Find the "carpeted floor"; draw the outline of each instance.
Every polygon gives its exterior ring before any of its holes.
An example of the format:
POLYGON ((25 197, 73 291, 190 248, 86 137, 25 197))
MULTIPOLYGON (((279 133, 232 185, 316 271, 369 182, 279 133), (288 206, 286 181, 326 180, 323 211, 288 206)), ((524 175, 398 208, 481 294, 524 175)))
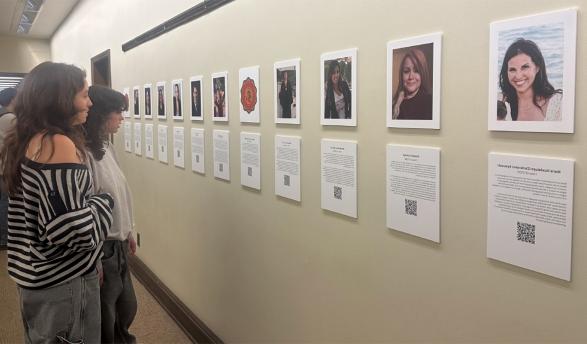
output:
MULTIPOLYGON (((190 341, 176 324, 152 297, 140 283, 133 276, 133 281, 138 303, 138 312, 134 322, 131 327, 131 331, 137 338, 138 343, 152 344, 167 343, 190 343, 190 341)), ((6 268, 7 260, 6 251, 2 250, 0 253, 0 344, 4 344, 23 343, 22 323, 20 319, 20 313, 18 303, 17 294, 14 282, 9 277, 6 268)))

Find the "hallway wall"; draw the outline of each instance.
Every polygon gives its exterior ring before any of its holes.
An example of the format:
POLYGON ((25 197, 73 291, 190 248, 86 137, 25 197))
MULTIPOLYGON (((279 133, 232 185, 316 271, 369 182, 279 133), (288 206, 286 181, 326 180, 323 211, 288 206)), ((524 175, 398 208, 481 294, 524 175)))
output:
POLYGON ((362 0, 237 0, 216 11, 123 54, 120 45, 197 3, 189 0, 160 1, 152 0, 82 0, 51 41, 53 60, 77 64, 90 71, 90 58, 110 48, 113 88, 120 89, 165 80, 169 91, 171 79, 183 78, 185 87, 191 75, 203 75, 204 122, 145 119, 129 121, 155 124, 155 148, 157 124, 186 127, 186 169, 159 162, 124 152, 123 129, 114 137, 119 157, 134 192, 136 229, 142 236, 138 255, 189 308, 226 342, 508 342, 586 342, 587 292, 587 213, 580 208, 587 203, 586 133, 587 88, 586 47, 583 12, 587 7, 586 0, 444 0, 362 0), (575 134, 504 133, 487 131, 488 58, 489 22, 575 6, 579 7, 578 32, 575 134), (486 258, 487 156, 490 151, 575 158, 573 282, 566 282, 486 258), (441 130, 386 129, 386 42, 439 31, 443 31, 441 118, 441 130), (441 147, 441 244, 436 244, 385 228, 385 145, 391 143, 441 147), (358 126, 354 128, 320 126, 320 53, 358 47, 358 126), (358 141, 358 219, 352 219, 320 209, 320 142, 321 138, 349 139, 358 141), (296 127, 273 124, 273 62, 301 56, 302 125, 296 127), (273 194, 274 134, 302 136, 302 203, 290 202, 273 194), (238 123, 238 68, 260 64, 261 124, 255 125, 238 123), (261 192, 256 192, 240 186, 240 131, 261 132, 261 192), (230 122, 222 125, 211 120, 210 73, 228 70, 230 122), (231 182, 224 182, 212 177, 212 129, 230 129, 231 182), (206 175, 191 173, 189 135, 190 127, 206 129, 206 175))
POLYGON ((0 72, 13 73, 28 73, 33 67, 42 62, 51 60, 51 49, 49 40, 33 39, 24 39, 19 37, 7 36, 0 36, 0 52, 2 52, 0 56, 0 72))

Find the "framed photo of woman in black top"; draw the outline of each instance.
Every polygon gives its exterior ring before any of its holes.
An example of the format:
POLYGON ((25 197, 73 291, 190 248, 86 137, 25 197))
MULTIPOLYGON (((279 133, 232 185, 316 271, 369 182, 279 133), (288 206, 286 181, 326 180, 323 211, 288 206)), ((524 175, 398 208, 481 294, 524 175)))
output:
POLYGON ((145 118, 148 119, 152 119, 152 98, 151 94, 152 90, 152 84, 145 84, 144 87, 144 104, 145 108, 144 110, 145 118))
POLYGON ((300 124, 301 99, 300 92, 300 58, 276 62, 274 65, 274 101, 275 123, 296 124, 300 124))
POLYGON ((172 102, 173 114, 172 118, 175 120, 183 120, 183 85, 181 79, 172 80, 172 102))
POLYGON ((387 127, 436 129, 440 129, 440 115, 441 43, 442 33, 434 33, 430 34, 387 42, 387 127))
POLYGON ((129 87, 125 87, 124 89, 123 87, 122 94, 124 95, 126 107, 126 110, 122 112, 124 118, 129 118, 130 116, 130 110, 129 112, 130 106, 130 91, 129 87))
POLYGON ((357 48, 321 54, 321 125, 357 126, 356 95, 357 48))
POLYGON ((202 101, 202 76, 200 75, 198 76, 192 76, 190 79, 190 94, 189 92, 191 107, 191 121, 199 121, 203 120, 202 101))
POLYGON ((160 81, 156 83, 157 93, 157 118, 161 119, 165 119, 166 117, 166 92, 165 94, 166 82, 164 81, 160 81))
POLYGON ((137 119, 140 119, 140 87, 138 86, 134 86, 133 89, 133 111, 134 115, 133 117, 137 119))

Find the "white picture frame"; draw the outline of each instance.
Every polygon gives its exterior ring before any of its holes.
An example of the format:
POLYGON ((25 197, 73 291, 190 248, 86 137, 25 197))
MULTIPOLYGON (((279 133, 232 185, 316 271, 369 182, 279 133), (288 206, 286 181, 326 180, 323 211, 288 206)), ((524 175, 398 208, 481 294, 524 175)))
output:
POLYGON ((202 74, 197 76, 193 76, 189 78, 190 84, 190 93, 189 91, 191 109, 190 116, 191 121, 203 121, 204 118, 202 90, 203 90, 203 78, 202 74))
POLYGON ((143 87, 144 101, 144 115, 145 119, 151 119, 153 118, 152 109, 152 84, 148 83, 150 84, 145 84, 143 87))
POLYGON ((185 113, 183 98, 183 79, 177 79, 173 80, 172 79, 171 95, 172 107, 171 105, 172 111, 172 116, 173 120, 178 121, 183 121, 184 117, 184 111, 185 113))
POLYGON ((212 73, 211 78, 211 116, 215 122, 229 122, 229 104, 228 100, 229 96, 228 89, 228 71, 212 73))
POLYGON ((259 70, 259 66, 252 66, 239 69, 239 105, 240 123, 260 123, 260 91, 259 70))
POLYGON ((166 82, 164 81, 160 81, 156 83, 157 93, 157 118, 162 120, 166 119, 167 108, 166 95, 166 82))
POLYGON ((323 53, 320 59, 320 85, 321 95, 320 99, 321 107, 321 125, 357 126, 357 78, 357 68, 358 64, 357 57, 357 47, 345 50, 323 53), (331 76, 330 69, 336 70, 333 61, 338 63, 340 73, 339 86, 341 93, 340 97, 345 104, 339 111, 335 108, 335 91, 330 96, 331 83, 326 80, 330 78, 324 74, 328 73, 331 76), (347 104, 350 98, 351 105, 347 104), (344 111, 343 115, 340 111, 344 111), (325 103, 329 104, 327 107, 325 103))
POLYGON ((301 121, 301 92, 300 94, 301 83, 300 74, 301 76, 300 66, 301 58, 296 58, 294 59, 279 61, 274 63, 274 76, 273 80, 274 86, 274 117, 275 123, 286 124, 295 124, 299 125, 301 121), (287 88, 282 86, 285 72, 288 76, 288 81, 290 84, 291 92, 292 94, 290 99, 287 88), (289 108, 290 112, 289 117, 283 107, 288 103, 290 103, 289 108), (282 102, 282 98, 285 100, 282 102))

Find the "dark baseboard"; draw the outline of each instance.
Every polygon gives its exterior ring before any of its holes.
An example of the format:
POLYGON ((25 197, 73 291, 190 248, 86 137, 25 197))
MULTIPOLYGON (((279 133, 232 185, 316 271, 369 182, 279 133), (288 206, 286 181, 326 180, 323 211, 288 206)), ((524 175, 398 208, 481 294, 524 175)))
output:
POLYGON ((192 312, 188 308, 184 303, 179 300, 146 265, 137 256, 132 256, 129 260, 130 269, 136 277, 161 305, 176 322, 193 343, 204 343, 223 344, 223 341, 215 334, 192 312))

